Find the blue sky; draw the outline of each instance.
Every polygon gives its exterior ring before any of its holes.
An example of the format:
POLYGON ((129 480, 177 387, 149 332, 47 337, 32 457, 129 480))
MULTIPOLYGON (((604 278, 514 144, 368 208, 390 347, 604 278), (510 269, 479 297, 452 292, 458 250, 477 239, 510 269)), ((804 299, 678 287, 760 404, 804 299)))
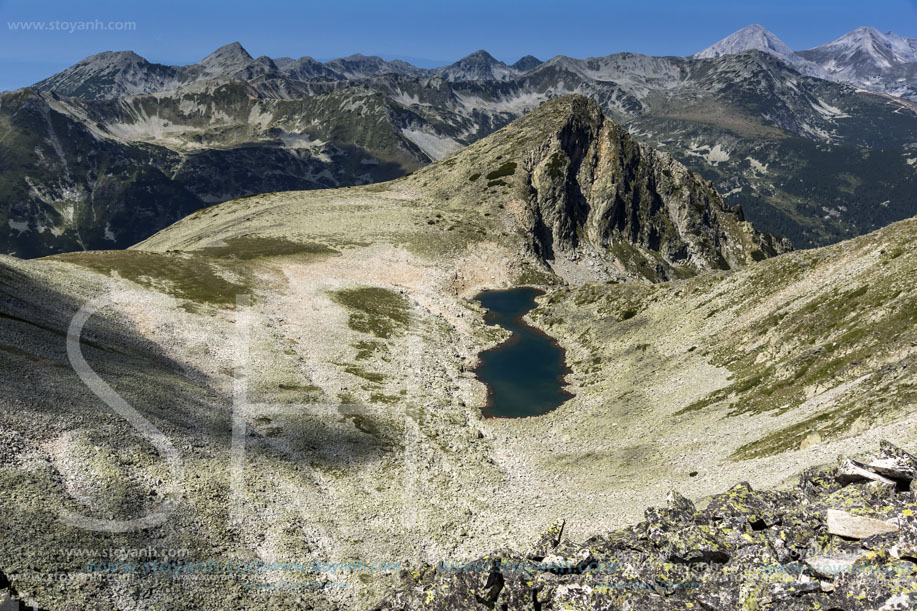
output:
POLYGON ((732 0, 648 0, 624 2, 604 0, 564 1, 530 0, 523 2, 496 0, 445 1, 429 0, 284 0, 203 2, 166 0, 138 3, 108 0, 0 0, 0 91, 28 85, 96 52, 131 49, 153 61, 176 64, 192 63, 221 45, 238 39, 253 56, 310 56, 325 59, 356 53, 413 58, 422 64, 452 61, 483 47, 503 61, 514 61, 528 52, 544 60, 558 54, 583 57, 629 51, 657 55, 688 55, 750 23, 762 23, 796 50, 824 43, 863 24, 917 38, 917 0, 774 0, 743 2, 732 0), (26 31, 10 29, 15 22, 112 22, 135 22, 133 30, 26 31))

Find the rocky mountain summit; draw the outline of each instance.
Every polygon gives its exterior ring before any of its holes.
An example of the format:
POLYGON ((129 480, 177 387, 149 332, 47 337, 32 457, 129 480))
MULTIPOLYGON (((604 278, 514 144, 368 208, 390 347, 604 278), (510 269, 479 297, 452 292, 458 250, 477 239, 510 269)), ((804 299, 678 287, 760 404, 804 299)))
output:
POLYGON ((869 90, 882 92, 917 101, 917 39, 904 37, 892 31, 883 33, 871 27, 860 27, 829 43, 798 53, 801 57, 820 66, 828 78, 852 84, 869 90))
POLYGON ((778 58, 803 74, 847 84, 868 90, 917 101, 917 39, 904 37, 892 31, 882 33, 871 27, 859 27, 831 42, 806 50, 794 52, 773 33, 762 26, 755 24, 740 30, 694 55, 695 58, 713 58, 755 50, 765 52, 778 58))
POLYGON ((777 57, 790 65, 801 73, 810 76, 825 78, 827 74, 822 68, 798 55, 772 32, 758 24, 753 24, 738 31, 695 54, 691 57, 699 59, 713 59, 728 55, 733 55, 752 50, 760 51, 777 57))
POLYGON ((435 200, 468 202, 497 198, 505 202, 528 249, 563 277, 566 268, 587 264, 601 269, 609 259, 622 271, 655 280, 694 274, 702 270, 735 268, 789 250, 789 242, 756 231, 737 208, 727 206, 711 184, 691 172, 671 156, 641 144, 607 116, 596 102, 584 96, 570 95, 548 102, 501 130, 452 157, 417 172, 409 181, 425 185, 435 200))
POLYGON ((877 456, 862 463, 849 459, 834 467, 804 471, 794 489, 757 491, 744 482, 712 497, 702 510, 676 492, 670 492, 665 506, 647 509, 642 523, 574 543, 564 536, 565 521, 559 520, 526 550, 502 549, 468 562, 445 562, 403 575, 403 589, 373 609, 379 611, 478 609, 526 610, 595 609, 700 609, 709 610, 762 609, 907 610, 917 606, 917 496, 910 488, 917 477, 917 457, 884 441, 877 456))
POLYGON ((773 54, 782 57, 792 57, 794 54, 791 48, 784 43, 772 32, 757 23, 745 27, 701 51, 696 53, 691 57, 711 59, 727 55, 740 53, 748 50, 755 49, 773 54))
POLYGON ((485 50, 479 50, 456 62, 443 68, 434 69, 433 73, 447 80, 454 82, 459 81, 463 82, 483 80, 488 81, 504 81, 509 80, 527 70, 536 67, 538 60, 533 61, 532 56, 527 56, 522 58, 511 67, 502 62, 497 60, 485 50))

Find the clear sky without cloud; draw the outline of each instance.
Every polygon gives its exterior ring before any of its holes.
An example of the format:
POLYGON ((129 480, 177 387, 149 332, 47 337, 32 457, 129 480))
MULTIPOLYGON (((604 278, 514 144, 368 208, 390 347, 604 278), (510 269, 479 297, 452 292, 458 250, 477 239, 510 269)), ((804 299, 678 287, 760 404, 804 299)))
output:
POLYGON ((829 41, 863 24, 917 38, 917 0, 769 0, 742 2, 733 0, 551 1, 544 0, 512 1, 367 0, 285 1, 276 0, 204 2, 166 0, 155 2, 60 0, 0 0, 0 91, 29 85, 92 54, 107 50, 132 50, 152 61, 173 64, 190 64, 227 42, 238 41, 254 56, 312 56, 321 60, 358 53, 404 58, 426 67, 448 63, 482 48, 509 63, 528 53, 545 60, 558 54, 584 58, 626 51, 655 55, 688 55, 748 24, 759 23, 770 29, 794 49, 804 49, 829 41), (23 30, 19 22, 101 22, 107 30, 23 30))

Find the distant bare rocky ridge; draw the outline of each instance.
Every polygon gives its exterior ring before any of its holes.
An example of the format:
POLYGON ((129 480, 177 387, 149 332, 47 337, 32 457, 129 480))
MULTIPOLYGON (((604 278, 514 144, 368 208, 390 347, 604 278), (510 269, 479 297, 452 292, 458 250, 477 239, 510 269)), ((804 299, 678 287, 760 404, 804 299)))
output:
POLYGON ((510 65, 481 50, 447 66, 430 70, 360 54, 324 62, 309 58, 252 57, 239 43, 227 44, 196 63, 177 67, 152 63, 130 51, 103 51, 25 89, 0 94, 0 252, 27 258, 77 250, 126 248, 199 208, 237 197, 268 192, 341 187, 387 181, 453 154, 553 98, 573 93, 586 95, 641 142, 667 152, 712 183, 730 205, 740 205, 748 219, 761 229, 788 238, 798 247, 820 246, 858 235, 917 214, 915 197, 917 125, 913 39, 864 28, 814 50, 793 52, 762 26, 750 26, 690 58, 649 56, 627 53, 581 59, 560 55, 544 61, 529 55, 510 65))

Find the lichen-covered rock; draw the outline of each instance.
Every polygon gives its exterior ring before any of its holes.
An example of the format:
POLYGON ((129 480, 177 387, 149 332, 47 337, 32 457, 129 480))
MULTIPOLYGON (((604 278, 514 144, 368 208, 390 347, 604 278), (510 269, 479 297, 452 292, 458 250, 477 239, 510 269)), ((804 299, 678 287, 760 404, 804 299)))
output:
POLYGON ((804 471, 800 478, 797 488, 800 491, 808 498, 819 498, 842 488, 843 484, 839 483, 836 477, 837 467, 825 470, 819 469, 811 469, 804 471))
POLYGON ((526 558, 537 560, 544 558, 547 555, 560 543, 565 523, 564 519, 557 519, 542 535, 539 539, 526 554, 526 558))
POLYGON ((746 521, 757 531, 779 523, 780 508, 800 501, 799 495, 790 492, 760 491, 754 491, 747 482, 742 482, 724 493, 714 497, 703 513, 707 517, 712 520, 721 520, 727 518, 739 518, 746 521))
POLYGON ((868 463, 868 468, 874 472, 892 479, 910 482, 917 479, 917 458, 903 450, 884 440, 880 444, 880 455, 868 463))
MULTIPOLYGON (((384 611, 480 609, 561 611, 574 610, 790 610, 831 609, 849 611, 917 609, 917 525, 912 519, 917 507, 913 493, 873 477, 845 477, 851 462, 840 468, 803 473, 798 486, 790 491, 755 491, 744 482, 713 498, 704 510, 698 512, 691 500, 671 492, 664 507, 646 509, 644 521, 633 527, 591 537, 581 545, 562 538, 562 521, 537 538, 532 549, 546 550, 541 562, 534 562, 532 551, 517 558, 510 551, 493 554, 468 564, 486 569, 473 576, 432 570, 406 579, 404 587, 376 609, 384 611)), ((895 456, 896 473, 905 473, 906 455, 889 444, 882 444, 887 466, 895 456)))

